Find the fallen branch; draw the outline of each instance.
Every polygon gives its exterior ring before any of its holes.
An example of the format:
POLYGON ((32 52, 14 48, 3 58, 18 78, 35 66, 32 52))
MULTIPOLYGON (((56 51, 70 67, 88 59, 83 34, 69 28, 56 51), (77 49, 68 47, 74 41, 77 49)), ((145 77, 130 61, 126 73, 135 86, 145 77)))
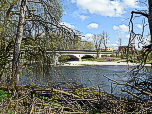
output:
POLYGON ((139 89, 139 88, 128 83, 120 83, 104 75, 103 76, 112 81, 116 83, 114 84, 121 85, 129 86, 141 92, 142 93, 146 94, 147 95, 152 96, 152 94, 148 92, 144 91, 141 89, 139 89))

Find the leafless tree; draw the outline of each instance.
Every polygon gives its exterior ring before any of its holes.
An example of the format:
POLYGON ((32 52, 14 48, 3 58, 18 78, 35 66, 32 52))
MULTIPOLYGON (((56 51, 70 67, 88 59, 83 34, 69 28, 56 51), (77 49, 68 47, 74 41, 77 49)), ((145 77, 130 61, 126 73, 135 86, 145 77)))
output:
POLYGON ((119 46, 121 46, 122 42, 121 38, 119 38, 118 43, 119 41, 119 46))
POLYGON ((103 31, 101 35, 100 35, 102 38, 102 42, 105 48, 105 52, 106 51, 107 45, 107 40, 109 40, 109 36, 107 32, 103 31))
POLYGON ((91 38, 93 39, 93 42, 95 46, 95 48, 97 52, 97 59, 99 56, 99 51, 100 51, 103 40, 103 38, 101 34, 96 34, 98 35, 94 34, 91 38))
MULTIPOLYGON (((128 73, 130 74, 129 77, 128 81, 128 85, 126 85, 126 90, 123 91, 127 92, 133 96, 139 91, 139 93, 142 93, 142 95, 138 96, 138 93, 136 96, 136 98, 142 100, 144 95, 150 97, 152 92, 151 87, 152 87, 148 77, 146 76, 149 75, 149 70, 145 67, 146 61, 148 56, 152 50, 152 42, 151 38, 152 34, 152 0, 146 0, 144 3, 148 2, 148 11, 146 10, 139 10, 133 11, 131 12, 131 16, 129 26, 130 36, 129 40, 128 47, 135 45, 135 40, 136 38, 138 42, 138 46, 139 48, 141 43, 143 46, 141 53, 137 53, 136 51, 137 57, 138 59, 142 61, 141 64, 140 64, 136 66, 131 68, 128 73), (137 34, 134 32, 133 19, 134 21, 134 15, 143 16, 146 17, 142 20, 143 24, 142 22, 143 29, 141 34, 137 34), (150 36, 150 40, 149 45, 145 44, 147 43, 147 41, 143 41, 146 39, 143 34, 144 34, 144 30, 145 28, 149 23, 150 36), (148 18, 148 24, 145 24, 145 18, 148 18), (135 89, 136 91, 136 93, 134 93, 134 91, 135 89), (133 92, 130 92, 131 91, 133 92)), ((129 48, 126 49, 128 49, 127 52, 129 51, 129 48)), ((136 17, 138 16, 135 16, 136 17)))

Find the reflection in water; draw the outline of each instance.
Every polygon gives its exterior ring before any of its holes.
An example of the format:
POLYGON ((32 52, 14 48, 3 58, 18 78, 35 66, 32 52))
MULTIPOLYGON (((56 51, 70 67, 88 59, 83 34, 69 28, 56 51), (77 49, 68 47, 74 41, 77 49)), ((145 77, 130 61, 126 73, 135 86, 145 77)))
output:
MULTIPOLYGON (((125 93, 120 93, 121 88, 125 87, 121 85, 112 84, 112 81, 110 81, 104 77, 102 76, 104 75, 108 76, 108 77, 117 81, 121 83, 128 82, 128 81, 130 78, 131 74, 128 73, 128 71, 133 67, 129 68, 128 66, 81 66, 77 67, 47 67, 47 73, 44 73, 44 70, 42 76, 41 70, 37 71, 35 70, 37 69, 33 69, 33 74, 29 74, 23 69, 22 68, 22 72, 26 74, 22 79, 23 80, 29 85, 32 80, 35 80, 37 85, 42 85, 46 84, 52 80, 56 82, 67 81, 71 80, 72 81, 76 81, 83 84, 84 87, 93 86, 94 84, 96 88, 97 87, 99 83, 99 85, 102 89, 103 90, 109 93, 111 92, 111 85, 113 88, 113 94, 117 95, 119 96, 127 94, 125 93)), ((150 74, 149 72, 148 77, 151 77, 151 73, 150 74)), ((144 76, 141 78, 147 78, 146 76, 144 77, 144 76)), ((150 70, 150 69, 148 66, 147 68, 150 70)))

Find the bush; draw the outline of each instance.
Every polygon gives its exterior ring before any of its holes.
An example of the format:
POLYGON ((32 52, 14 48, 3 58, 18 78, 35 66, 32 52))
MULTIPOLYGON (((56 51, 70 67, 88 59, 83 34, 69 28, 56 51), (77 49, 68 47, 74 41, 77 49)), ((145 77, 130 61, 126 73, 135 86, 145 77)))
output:
POLYGON ((115 55, 115 51, 114 53, 113 51, 111 57, 117 57, 115 55))
POLYGON ((7 95, 5 91, 1 90, 0 91, 0 101, 2 101, 2 99, 5 101, 7 97, 7 95))
POLYGON ((124 57, 124 54, 122 50, 121 52, 121 59, 125 58, 124 57))
POLYGON ((132 58, 134 56, 132 54, 128 54, 128 58, 132 58))
POLYGON ((71 57, 67 55, 63 55, 58 58, 59 61, 66 61, 66 60, 71 58, 71 57))
POLYGON ((107 57, 107 55, 101 55, 101 57, 107 57))

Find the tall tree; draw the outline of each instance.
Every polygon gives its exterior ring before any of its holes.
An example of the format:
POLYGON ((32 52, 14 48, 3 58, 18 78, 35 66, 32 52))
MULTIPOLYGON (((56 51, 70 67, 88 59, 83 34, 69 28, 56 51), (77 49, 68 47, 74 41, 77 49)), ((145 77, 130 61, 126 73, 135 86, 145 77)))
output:
POLYGON ((94 46, 93 42, 85 42, 84 48, 82 49, 87 50, 94 50, 95 46, 94 46))
POLYGON ((147 14, 145 14, 146 16, 148 19, 150 32, 151 38, 150 42, 151 40, 150 44, 151 42, 150 46, 151 44, 151 49, 152 47, 152 0, 148 0, 149 10, 148 18, 147 16, 147 14))
POLYGON ((122 43, 122 42, 121 38, 120 37, 118 41, 119 45, 120 47, 122 43))
POLYGON ((100 33, 100 37, 102 37, 102 42, 105 49, 106 51, 107 43, 107 42, 109 38, 109 36, 107 32, 103 31, 101 35, 100 33))
POLYGON ((16 38, 14 48, 13 60, 12 65, 13 77, 15 76, 16 83, 14 84, 18 85, 20 72, 19 63, 20 53, 20 49, 23 33, 23 26, 25 23, 25 14, 27 2, 27 0, 22 0, 21 2, 20 13, 18 26, 16 38))
POLYGON ((77 50, 83 50, 82 42, 80 41, 79 41, 75 44, 74 49, 77 50))
MULTIPOLYGON (((19 80, 19 76, 20 70, 19 63, 21 52, 21 50, 20 52, 22 38, 23 36, 31 39, 34 41, 39 37, 42 35, 38 32, 40 31, 46 37, 42 37, 46 40, 39 40, 43 42, 41 42, 39 47, 41 51, 43 56, 44 56, 44 60, 46 60, 45 51, 48 44, 49 46, 49 42, 47 41, 53 42, 53 37, 49 34, 52 29, 54 29, 47 23, 54 24, 55 24, 55 30, 58 26, 58 20, 59 22, 61 18, 63 13, 63 8, 60 2, 62 1, 60 0, 47 0, 47 2, 43 0, 41 1, 36 1, 38 2, 32 1, 22 0, 20 6, 20 12, 18 25, 17 29, 17 33, 15 41, 13 58, 12 67, 13 75, 12 73, 13 79, 14 80, 15 78, 16 85, 18 84, 19 80), (52 4, 53 6, 53 7, 51 6, 52 4), (54 22, 51 21, 54 20, 54 22), (35 36, 34 34, 35 32, 35 36), (33 9, 34 8, 36 9, 33 9), (25 25, 27 26, 24 26, 25 25)), ((56 32, 58 32, 57 29, 56 32)), ((54 44, 52 43, 51 43, 52 45, 54 44)), ((29 44, 31 44, 30 42, 29 44)))
MULTIPOLYGON (((146 55, 150 53, 152 46, 152 39, 151 41, 152 37, 151 39, 152 33, 152 1, 150 0, 148 0, 148 6, 149 6, 148 8, 148 12, 144 10, 140 10, 132 11, 131 13, 131 17, 129 25, 129 29, 131 32, 130 31, 130 36, 128 46, 136 45, 135 44, 135 42, 134 42, 137 37, 138 42, 139 40, 138 45, 138 47, 140 47, 139 44, 142 44, 143 45, 143 49, 147 49, 142 51, 144 51, 142 55, 143 56, 142 58, 143 62, 141 63, 145 63, 147 58, 147 57, 146 55), (144 31, 144 29, 148 24, 145 24, 145 18, 141 21, 143 21, 142 26, 143 31, 141 32, 143 33, 139 34, 134 33, 133 19, 134 15, 134 14, 138 14, 147 18, 148 18, 149 28, 150 32, 150 44, 148 45, 144 45, 147 43, 143 40, 145 39, 143 35, 144 31)), ((146 2, 147 0, 145 1, 146 2)))
POLYGON ((16 30, 17 26, 16 23, 18 23, 18 17, 15 15, 18 15, 18 11, 17 13, 18 8, 13 9, 15 8, 13 7, 17 7, 19 6, 18 3, 19 0, 2 0, 4 1, 0 1, 0 80, 2 76, 6 69, 6 67, 10 62, 9 58, 11 54, 9 51, 11 51, 13 49, 14 41, 15 40, 14 35, 16 34, 17 28, 16 30))
POLYGON ((97 52, 97 59, 99 56, 99 50, 101 49, 102 41, 103 43, 103 38, 101 34, 96 34, 98 35, 94 34, 91 38, 93 39, 93 42, 95 46, 95 48, 97 52))
MULTIPOLYGON (((126 85, 126 89, 121 89, 124 91, 132 95, 132 96, 136 96, 137 99, 144 99, 143 95, 150 99, 146 100, 149 101, 152 97, 151 96, 152 91, 151 88, 151 81, 150 81, 148 76, 150 72, 148 70, 144 65, 146 64, 146 61, 148 56, 152 51, 152 42, 151 38, 152 34, 152 0, 147 0, 144 2, 148 2, 148 11, 144 10, 139 10, 133 11, 131 12, 131 16, 129 25, 130 35, 128 46, 128 50, 129 52, 129 47, 135 45, 135 39, 137 39, 138 45, 139 49, 140 48, 140 44, 144 45, 141 47, 143 47, 141 52, 136 51, 137 57, 139 62, 140 60, 142 61, 141 64, 137 65, 130 70, 127 74, 131 75, 130 76, 128 79, 128 83, 124 84, 126 85), (142 28, 143 30, 141 34, 136 34, 134 31, 134 24, 133 22, 134 14, 137 15, 143 16, 147 18, 148 18, 148 24, 145 24, 145 18, 142 20, 143 24, 142 22, 143 27, 142 28), (144 29, 149 23, 150 37, 150 44, 148 45, 146 45, 147 41, 145 43, 144 39, 146 39, 143 34, 144 33, 144 29), (143 75, 144 73, 144 77, 143 79, 143 75), (135 88, 136 92, 134 90, 135 88), (141 94, 140 95, 140 96, 137 95, 141 94)), ((145 110, 149 113, 150 113, 150 110, 145 110)), ((147 104, 151 104, 148 102, 147 102, 147 104)))

